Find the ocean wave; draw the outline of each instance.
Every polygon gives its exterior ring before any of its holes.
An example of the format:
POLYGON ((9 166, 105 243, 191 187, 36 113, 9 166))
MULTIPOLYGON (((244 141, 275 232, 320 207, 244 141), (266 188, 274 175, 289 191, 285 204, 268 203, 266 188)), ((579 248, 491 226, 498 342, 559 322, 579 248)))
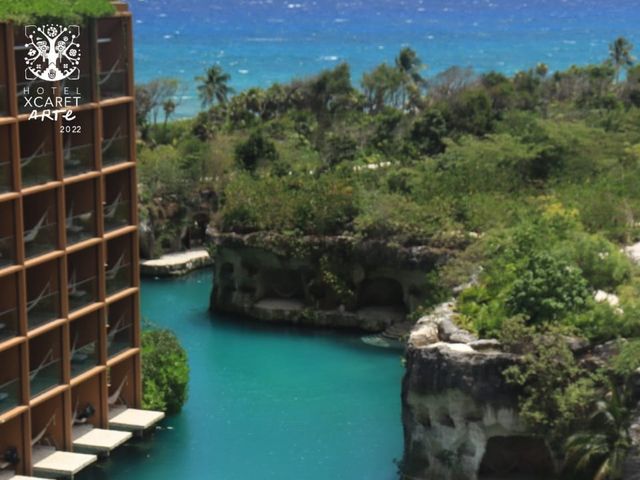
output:
POLYGON ((245 75, 249 73, 249 70, 245 69, 239 69, 238 72, 240 74, 245 75))
POLYGON ((320 57, 319 60, 324 61, 336 61, 340 58, 338 56, 334 55, 326 55, 320 57))
POLYGON ((286 39, 282 37, 247 37, 245 40, 249 42, 256 42, 260 43, 271 42, 284 42, 286 39))

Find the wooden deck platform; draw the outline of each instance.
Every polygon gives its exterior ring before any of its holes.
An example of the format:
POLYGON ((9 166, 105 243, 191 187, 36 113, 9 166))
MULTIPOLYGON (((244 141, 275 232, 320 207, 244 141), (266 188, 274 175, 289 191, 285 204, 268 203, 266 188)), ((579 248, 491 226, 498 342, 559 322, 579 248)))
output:
POLYGON ((132 433, 126 431, 99 429, 90 425, 73 426, 73 442, 74 450, 81 452, 95 453, 100 454, 107 454, 123 444, 132 437, 132 433))
POLYGON ((117 407, 112 409, 109 415, 109 426, 114 428, 132 432, 139 432, 147 429, 161 421, 165 416, 164 412, 145 410, 126 408, 128 407, 117 407))
POLYGON ((90 454, 82 454, 56 450, 52 447, 37 446, 33 448, 33 470, 36 475, 73 478, 79 472, 91 464, 97 461, 97 456, 90 454))

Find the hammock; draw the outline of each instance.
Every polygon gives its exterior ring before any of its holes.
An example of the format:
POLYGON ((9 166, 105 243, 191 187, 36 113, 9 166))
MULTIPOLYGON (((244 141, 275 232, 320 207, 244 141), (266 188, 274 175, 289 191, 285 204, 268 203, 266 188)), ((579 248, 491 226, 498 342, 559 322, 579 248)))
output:
POLYGON ((50 280, 45 286, 41 293, 40 294, 37 298, 28 302, 27 303, 27 313, 28 313, 34 309, 40 302, 45 296, 47 291, 50 289, 51 284, 50 280))
POLYGON ((77 298, 81 298, 85 296, 88 292, 85 290, 78 290, 77 285, 82 282, 76 282, 76 271, 74 270, 69 280, 69 289, 68 293, 70 297, 77 298))
POLYGON ((119 137, 121 130, 121 126, 118 126, 116 130, 109 140, 107 140, 106 144, 104 144, 102 148, 102 152, 103 154, 107 151, 109 150, 112 145, 119 137))
POLYGON ((104 217, 108 219, 110 219, 114 217, 116 213, 120 203, 121 202, 122 192, 119 192, 119 193, 115 200, 110 204, 105 207, 104 217))
POLYGON ((122 380, 119 386, 113 394, 108 397, 108 405, 111 407, 115 405, 118 401, 120 398, 123 389, 128 379, 128 376, 125 376, 122 380))
POLYGON ((124 265, 123 264, 125 255, 126 254, 122 253, 115 265, 110 269, 108 269, 105 275, 107 280, 113 280, 118 274, 120 270, 124 265))
POLYGON ((106 74, 100 74, 105 76, 99 80, 99 85, 101 85, 107 82, 115 72, 120 62, 121 58, 120 56, 114 63, 113 65, 110 69, 106 74))
POLYGON ((109 347, 112 343, 114 339, 116 334, 120 331, 119 328, 124 318, 124 313, 118 320, 114 326, 109 332, 107 336, 107 346, 109 347))
POLYGON ((24 238, 24 242, 29 243, 35 240, 44 224, 48 216, 49 208, 47 208, 43 215, 38 222, 34 227, 28 230, 28 233, 25 233, 24 238))
POLYGON ((32 382, 40 372, 47 364, 47 363, 52 356, 53 358, 53 349, 50 349, 43 359, 39 366, 31 372, 30 373, 30 381, 32 382))
POLYGON ((40 442, 46 433, 48 429, 52 423, 55 425, 55 419, 56 415, 54 413, 46 425, 31 441, 31 446, 33 447, 40 442))
POLYGON ((24 159, 21 159, 21 168, 23 168, 29 165, 44 149, 45 145, 45 141, 43 141, 33 154, 28 157, 24 159))

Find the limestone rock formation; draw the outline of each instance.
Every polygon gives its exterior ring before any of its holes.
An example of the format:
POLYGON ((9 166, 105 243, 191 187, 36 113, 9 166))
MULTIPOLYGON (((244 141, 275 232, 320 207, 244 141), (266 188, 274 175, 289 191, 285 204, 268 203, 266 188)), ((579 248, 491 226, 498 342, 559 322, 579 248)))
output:
POLYGON ((263 321, 303 324, 319 326, 353 328, 371 332, 381 332, 406 320, 406 315, 423 302, 430 291, 425 273, 445 261, 450 252, 426 247, 405 248, 378 242, 363 242, 348 236, 290 238, 283 235, 265 233, 244 235, 234 234, 219 234, 215 237, 216 247, 214 286, 211 299, 211 308, 220 311, 242 313, 263 321))
POLYGON ((437 307, 432 314, 420 319, 410 336, 406 357, 406 372, 403 380, 402 395, 404 438, 405 447, 402 468, 407 479, 472 480, 479 477, 524 474, 540 475, 540 478, 549 478, 556 468, 553 456, 544 440, 528 433, 518 416, 518 390, 504 380, 503 371, 518 361, 517 356, 502 352, 500 343, 493 339, 480 340, 455 325, 454 303, 448 302, 437 307))

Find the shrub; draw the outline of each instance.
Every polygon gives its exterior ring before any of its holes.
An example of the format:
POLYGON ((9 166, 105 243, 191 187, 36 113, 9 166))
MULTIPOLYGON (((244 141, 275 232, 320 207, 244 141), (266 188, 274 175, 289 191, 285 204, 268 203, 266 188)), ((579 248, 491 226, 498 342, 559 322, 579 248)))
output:
POLYGON ((555 328, 532 335, 528 351, 522 358, 522 362, 507 369, 504 373, 508 382, 522 388, 522 393, 519 399, 519 414, 532 430, 548 438, 556 445, 561 445, 564 440, 588 415, 597 396, 598 377, 589 373, 579 366, 563 337, 563 331, 555 328))
POLYGON ((175 334, 168 330, 158 330, 154 329, 143 331, 141 340, 142 348, 143 405, 144 409, 154 409, 164 411, 168 413, 176 413, 181 410, 187 399, 188 393, 189 371, 187 356, 186 352, 179 342, 175 334))
POLYGON ((562 260, 557 259, 546 253, 534 253, 523 265, 516 270, 516 278, 506 298, 506 305, 511 313, 526 315, 532 323, 540 323, 557 319, 570 312, 578 312, 585 309, 590 295, 587 284, 579 269, 562 260))
POLYGON ((278 159, 278 155, 275 144, 267 138, 264 135, 260 130, 253 131, 247 140, 237 145, 235 152, 236 159, 242 168, 251 172, 255 171, 259 162, 272 162, 278 159))

